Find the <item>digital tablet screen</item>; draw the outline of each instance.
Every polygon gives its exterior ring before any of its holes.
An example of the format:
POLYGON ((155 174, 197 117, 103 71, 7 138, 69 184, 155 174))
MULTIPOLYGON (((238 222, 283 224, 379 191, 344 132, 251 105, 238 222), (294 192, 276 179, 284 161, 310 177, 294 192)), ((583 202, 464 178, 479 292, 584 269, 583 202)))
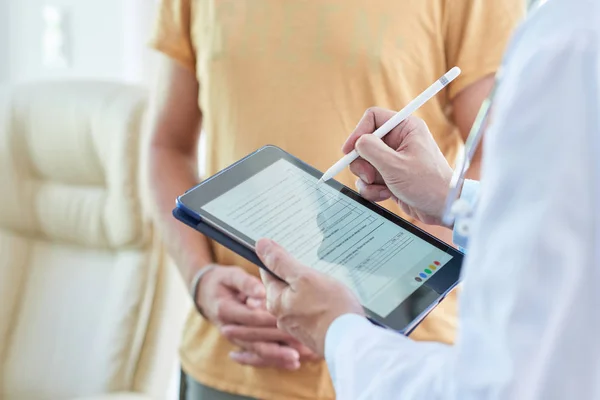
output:
POLYGON ((203 210, 254 241, 264 237, 275 240, 302 263, 342 281, 358 296, 364 306, 380 316, 385 318, 438 272, 453 256, 370 209, 355 201, 327 184, 319 184, 316 177, 300 168, 285 158, 281 158, 202 205, 203 210))

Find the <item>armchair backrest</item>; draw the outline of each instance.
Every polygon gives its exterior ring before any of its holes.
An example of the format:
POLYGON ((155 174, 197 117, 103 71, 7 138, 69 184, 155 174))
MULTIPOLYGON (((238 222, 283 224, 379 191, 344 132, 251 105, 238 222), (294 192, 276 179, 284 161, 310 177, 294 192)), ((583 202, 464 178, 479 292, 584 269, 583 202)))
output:
POLYGON ((0 99, 0 399, 62 399, 116 392, 144 392, 162 399, 174 363, 179 330, 186 303, 178 293, 181 288, 169 271, 164 254, 145 215, 141 200, 140 169, 141 134, 146 107, 146 93, 141 89, 120 84, 85 82, 31 84, 2 90, 0 99))

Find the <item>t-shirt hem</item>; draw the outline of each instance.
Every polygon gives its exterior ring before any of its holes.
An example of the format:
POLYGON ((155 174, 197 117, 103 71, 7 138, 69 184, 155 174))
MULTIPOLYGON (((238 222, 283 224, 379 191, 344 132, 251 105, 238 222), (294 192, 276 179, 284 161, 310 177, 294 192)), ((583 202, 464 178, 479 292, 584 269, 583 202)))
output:
MULTIPOLYGON (((318 397, 310 396, 311 397, 294 395, 286 393, 270 391, 268 392, 261 390, 249 388, 242 383, 233 383, 224 381, 223 378, 219 378, 200 370, 196 367, 193 367, 191 362, 185 358, 186 357, 180 354, 180 361, 184 372, 198 382, 211 388, 220 391, 231 394, 263 400, 279 400, 283 399, 290 400, 314 400, 318 397)), ((335 397, 323 397, 318 400, 335 400, 335 397)))

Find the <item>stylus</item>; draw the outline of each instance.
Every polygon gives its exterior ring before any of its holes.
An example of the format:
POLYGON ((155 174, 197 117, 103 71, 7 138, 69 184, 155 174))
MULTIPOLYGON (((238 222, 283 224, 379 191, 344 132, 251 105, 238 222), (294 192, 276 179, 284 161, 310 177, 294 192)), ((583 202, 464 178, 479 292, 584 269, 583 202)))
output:
MULTIPOLYGON (((382 138, 403 121, 441 91, 446 86, 460 75, 461 71, 459 67, 454 67, 445 74, 386 122, 373 132, 378 138, 382 138)), ((355 160, 359 157, 358 152, 354 150, 343 157, 324 173, 319 182, 325 182, 334 177, 350 165, 355 160)))

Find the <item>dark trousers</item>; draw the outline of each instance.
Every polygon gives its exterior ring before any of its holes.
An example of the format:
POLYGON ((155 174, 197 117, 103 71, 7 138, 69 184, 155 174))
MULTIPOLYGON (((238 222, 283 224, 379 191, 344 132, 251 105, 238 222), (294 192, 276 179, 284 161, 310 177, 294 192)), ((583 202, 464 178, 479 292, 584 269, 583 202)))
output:
POLYGON ((187 375, 182 371, 181 373, 180 390, 180 400, 257 400, 252 398, 223 392, 213 389, 202 384, 187 375))

